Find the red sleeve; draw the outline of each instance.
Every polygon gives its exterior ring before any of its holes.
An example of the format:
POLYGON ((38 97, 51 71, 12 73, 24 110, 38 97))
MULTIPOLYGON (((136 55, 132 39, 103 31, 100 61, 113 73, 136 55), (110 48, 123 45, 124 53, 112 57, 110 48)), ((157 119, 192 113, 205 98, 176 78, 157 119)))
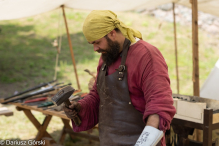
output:
MULTIPOLYGON (((87 95, 82 99, 77 102, 80 103, 81 107, 81 109, 78 115, 80 117, 81 121, 81 125, 77 127, 72 120, 73 131, 77 132, 84 131, 88 130, 92 128, 98 123, 99 109, 99 103, 100 101, 99 96, 98 94, 96 84, 97 80, 96 78, 95 84, 94 82, 93 88, 89 93, 88 95, 87 95)), ((100 66, 101 68, 102 60, 100 60, 97 69, 97 75, 98 77, 99 70, 100 66)))
POLYGON ((164 59, 162 55, 158 49, 153 46, 149 45, 147 46, 146 47, 146 52, 142 58, 141 63, 142 61, 142 68, 141 70, 142 74, 142 78, 141 82, 142 86, 142 89, 144 93, 144 97, 146 102, 144 114, 143 118, 146 122, 147 117, 152 114, 158 114, 160 118, 160 120, 159 129, 165 131, 170 128, 170 124, 176 111, 174 106, 173 105, 172 91, 170 87, 170 80, 168 74, 168 68, 164 59))

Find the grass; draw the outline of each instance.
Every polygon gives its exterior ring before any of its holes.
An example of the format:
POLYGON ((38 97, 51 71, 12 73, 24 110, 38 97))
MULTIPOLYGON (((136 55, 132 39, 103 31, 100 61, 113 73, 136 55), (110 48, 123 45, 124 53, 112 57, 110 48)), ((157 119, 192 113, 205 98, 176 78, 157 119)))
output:
MULTIPOLYGON (((71 82, 76 89, 77 86, 69 49, 65 28, 62 17, 61 10, 58 9, 47 13, 17 20, 5 21, 0 21, 0 97, 4 97, 14 93, 16 91, 20 91, 36 85, 42 82, 47 82, 53 79, 54 73, 56 50, 51 44, 58 36, 59 32, 62 39, 62 44, 61 53, 59 58, 58 75, 57 77, 60 82, 71 82)), ((120 13, 117 15, 123 22, 129 26, 133 27, 142 32, 143 39, 157 47, 162 53, 167 63, 171 82, 171 87, 174 93, 176 93, 176 82, 175 63, 174 44, 173 27, 172 23, 164 22, 149 16, 132 12, 120 13)), ((82 11, 66 9, 66 14, 77 67, 79 77, 79 81, 83 92, 88 92, 88 82, 91 77, 82 70, 87 69, 95 72, 100 55, 94 52, 92 46, 88 44, 82 32, 82 24, 89 11, 82 11)), ((177 23, 178 59, 180 86, 180 94, 192 95, 193 91, 192 74, 192 57, 191 26, 182 26, 177 23)), ((11 106, 8 107, 15 112, 14 117, 0 117, 0 139, 27 139, 34 138, 37 132, 22 112, 18 112, 11 106)), ((219 49, 218 36, 210 36, 201 30, 199 32, 200 87, 201 87, 211 71, 219 56, 219 49)), ((54 117, 48 129, 49 133, 58 138, 58 134, 63 126, 59 118, 54 117)), ((33 114, 42 122, 44 115, 37 112, 33 114)), ((67 137, 66 142, 71 141, 67 137)))
MULTIPOLYGON (((62 43, 60 58, 60 62, 58 75, 58 79, 61 81, 76 83, 73 72, 73 68, 66 34, 64 25, 62 21, 62 17, 60 18, 59 10, 58 10, 42 15, 24 19, 11 21, 2 21, 0 24, 1 31, 0 38, 0 69, 1 73, 0 78, 1 83, 6 84, 13 84, 19 82, 26 83, 25 85, 17 86, 12 93, 3 92, 4 90, 0 92, 0 97, 4 96, 7 94, 12 94, 16 90, 20 91, 31 86, 44 82, 52 80, 54 75, 55 60, 56 54, 56 49, 51 44, 58 36, 58 32, 61 31, 62 43), (60 22, 60 29, 58 29, 58 22, 60 22)), ((88 45, 88 44, 81 31, 81 24, 83 20, 87 13, 81 12, 76 12, 69 10, 66 13, 71 34, 71 39, 73 46, 75 58, 82 88, 87 92, 86 83, 91 77, 82 71, 87 68, 92 71, 96 71, 95 66, 97 65, 99 56, 98 54, 93 52, 92 46, 88 45), (74 23, 74 27, 70 26, 74 23)))

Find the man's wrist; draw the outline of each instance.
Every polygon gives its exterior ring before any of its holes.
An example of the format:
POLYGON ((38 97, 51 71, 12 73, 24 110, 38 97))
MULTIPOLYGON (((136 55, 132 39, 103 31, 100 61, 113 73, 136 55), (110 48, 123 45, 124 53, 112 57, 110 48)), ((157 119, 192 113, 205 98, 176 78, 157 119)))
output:
POLYGON ((150 115, 147 120, 146 125, 147 126, 151 126, 155 128, 159 129, 159 115, 157 114, 152 114, 154 115, 150 115))

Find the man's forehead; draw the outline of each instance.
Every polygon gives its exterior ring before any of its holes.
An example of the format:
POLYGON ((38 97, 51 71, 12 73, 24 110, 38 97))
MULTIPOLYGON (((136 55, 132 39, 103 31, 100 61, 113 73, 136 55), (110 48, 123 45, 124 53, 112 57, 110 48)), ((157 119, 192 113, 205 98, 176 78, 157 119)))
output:
POLYGON ((94 44, 99 42, 104 38, 100 38, 100 39, 90 42, 87 43, 91 44, 94 44))
POLYGON ((88 42, 89 44, 93 44, 97 42, 93 41, 92 42, 88 42))

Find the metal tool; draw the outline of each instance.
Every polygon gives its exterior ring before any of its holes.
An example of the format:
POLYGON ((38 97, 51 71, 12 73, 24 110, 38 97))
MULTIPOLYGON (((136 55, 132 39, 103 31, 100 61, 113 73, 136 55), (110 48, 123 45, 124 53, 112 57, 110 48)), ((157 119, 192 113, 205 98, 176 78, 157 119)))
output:
MULTIPOLYGON (((64 103, 67 108, 69 108, 69 104, 70 106, 71 104, 69 100, 69 97, 74 93, 75 89, 70 86, 68 86, 62 89, 56 94, 52 97, 52 101, 58 106, 63 103, 64 103)), ((81 123, 81 121, 79 117, 78 116, 77 114, 74 119, 73 117, 73 120, 76 126, 79 126, 81 123)))
POLYGON ((23 96, 13 99, 7 100, 1 103, 4 104, 11 102, 17 102, 18 101, 23 102, 23 100, 28 99, 26 98, 32 97, 36 95, 41 95, 39 94, 47 93, 51 91, 53 91, 57 89, 62 88, 66 86, 71 85, 71 83, 69 83, 69 84, 61 86, 56 86, 54 87, 52 86, 43 90, 41 90, 27 94, 23 96))
POLYGON ((16 96, 18 96, 31 91, 35 90, 48 85, 54 82, 56 82, 56 80, 52 80, 54 81, 51 81, 47 83, 43 83, 39 85, 28 89, 24 91, 18 93, 14 95, 8 96, 10 97, 5 97, 4 100, 7 100, 16 96))

